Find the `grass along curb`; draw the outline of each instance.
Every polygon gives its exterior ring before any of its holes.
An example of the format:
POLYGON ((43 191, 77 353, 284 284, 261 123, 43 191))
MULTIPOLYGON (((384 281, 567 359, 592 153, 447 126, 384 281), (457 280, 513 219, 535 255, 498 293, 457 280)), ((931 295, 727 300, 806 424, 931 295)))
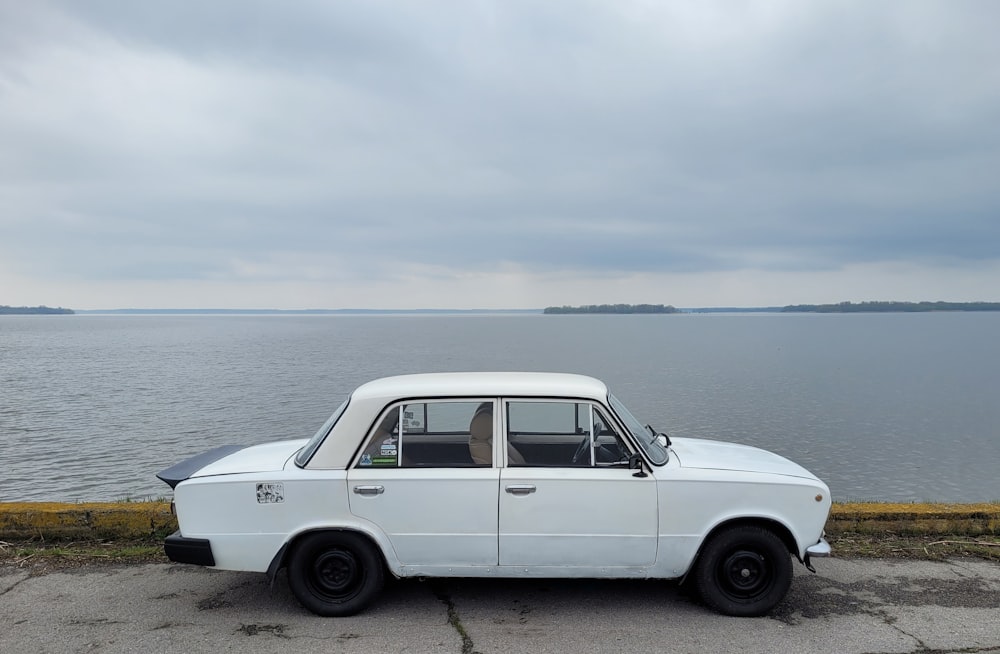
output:
POLYGON ((1000 503, 956 504, 930 503, 892 503, 866 502, 862 503, 834 503, 826 527, 827 536, 837 557, 900 558, 941 559, 953 556, 972 556, 1000 561, 1000 503))

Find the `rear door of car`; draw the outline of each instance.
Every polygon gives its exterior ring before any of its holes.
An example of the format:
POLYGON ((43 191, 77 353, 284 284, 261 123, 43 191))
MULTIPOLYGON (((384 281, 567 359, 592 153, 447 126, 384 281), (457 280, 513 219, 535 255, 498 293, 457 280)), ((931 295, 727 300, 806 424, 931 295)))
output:
POLYGON ((628 456, 634 451, 606 417, 609 412, 595 404, 581 400, 508 399, 503 402, 507 465, 501 470, 499 500, 499 565, 615 568, 653 565, 657 552, 657 488, 654 476, 638 476, 628 467, 628 456))
POLYGON ((373 523, 389 537, 398 559, 404 565, 435 566, 496 566, 498 561, 498 505, 499 469, 492 465, 492 441, 495 400, 490 398, 468 399, 464 398, 405 402, 388 407, 371 433, 348 474, 348 489, 351 512, 373 523), (473 421, 480 439, 489 439, 485 456, 473 440, 473 421))

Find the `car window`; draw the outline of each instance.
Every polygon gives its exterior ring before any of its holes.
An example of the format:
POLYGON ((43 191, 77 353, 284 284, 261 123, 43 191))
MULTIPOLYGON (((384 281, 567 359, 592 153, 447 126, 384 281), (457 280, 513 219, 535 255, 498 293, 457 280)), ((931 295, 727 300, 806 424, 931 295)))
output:
POLYGON ((488 467, 492 466, 493 402, 489 400, 468 400, 454 401, 442 400, 397 404, 389 407, 376 423, 357 462, 355 467, 401 467, 405 468, 488 467))
POLYGON ((608 399, 611 405, 632 435, 634 439, 638 442, 654 465, 664 465, 668 459, 667 449, 659 442, 655 434, 648 429, 613 395, 609 395, 608 399))
POLYGON ((507 426, 508 466, 589 467, 627 466, 631 451, 600 408, 588 402, 552 401, 524 401, 506 402, 507 426))
POLYGON ((296 456, 295 461, 296 465, 300 467, 306 466, 311 458, 347 408, 350 398, 347 399, 334 412, 315 434, 299 452, 296 456))

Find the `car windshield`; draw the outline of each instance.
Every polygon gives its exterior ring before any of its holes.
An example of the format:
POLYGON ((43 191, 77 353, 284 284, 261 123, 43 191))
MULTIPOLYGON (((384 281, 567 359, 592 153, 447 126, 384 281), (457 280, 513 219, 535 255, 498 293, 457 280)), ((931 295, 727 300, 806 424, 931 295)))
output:
POLYGON ((304 467, 308 462, 345 410, 351 398, 348 398, 338 407, 330 417, 308 442, 299 452, 295 458, 295 463, 300 467, 304 467))
POLYGON ((660 442, 656 434, 649 430, 615 397, 609 394, 609 403, 635 439, 652 462, 656 465, 661 465, 666 463, 668 459, 668 453, 666 449, 660 442))

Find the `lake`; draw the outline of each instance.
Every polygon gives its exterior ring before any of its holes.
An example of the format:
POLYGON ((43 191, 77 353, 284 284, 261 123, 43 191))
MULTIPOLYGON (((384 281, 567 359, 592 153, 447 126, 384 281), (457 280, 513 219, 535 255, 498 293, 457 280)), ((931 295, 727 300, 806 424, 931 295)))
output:
POLYGON ((171 495, 154 473, 188 456, 227 443, 249 444, 309 436, 359 383, 390 374, 455 370, 542 370, 584 373, 603 379, 640 419, 673 435, 728 440, 770 449, 803 464, 828 483, 836 500, 945 501, 963 502, 1000 500, 1000 313, 903 314, 460 315, 352 316, 0 316, 0 501, 97 501, 171 495))

